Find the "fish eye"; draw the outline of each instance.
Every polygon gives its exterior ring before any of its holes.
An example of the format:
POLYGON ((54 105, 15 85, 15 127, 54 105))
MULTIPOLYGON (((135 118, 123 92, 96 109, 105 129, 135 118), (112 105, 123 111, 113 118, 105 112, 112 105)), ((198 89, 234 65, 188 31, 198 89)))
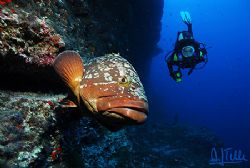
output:
POLYGON ((125 75, 121 80, 121 83, 126 83, 128 81, 125 75))
POLYGON ((123 86, 128 87, 130 85, 131 81, 125 76, 124 76, 119 80, 119 84, 123 86))

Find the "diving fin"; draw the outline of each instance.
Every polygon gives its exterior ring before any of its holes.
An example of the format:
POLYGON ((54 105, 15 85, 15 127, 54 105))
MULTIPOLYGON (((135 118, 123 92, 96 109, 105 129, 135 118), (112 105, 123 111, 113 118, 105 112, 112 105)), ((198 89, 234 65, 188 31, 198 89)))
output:
POLYGON ((192 24, 191 16, 190 16, 189 12, 185 11, 181 11, 180 14, 182 18, 182 21, 187 24, 192 24))
POLYGON ((183 22, 185 22, 186 21, 185 12, 183 11, 181 11, 180 14, 183 22))

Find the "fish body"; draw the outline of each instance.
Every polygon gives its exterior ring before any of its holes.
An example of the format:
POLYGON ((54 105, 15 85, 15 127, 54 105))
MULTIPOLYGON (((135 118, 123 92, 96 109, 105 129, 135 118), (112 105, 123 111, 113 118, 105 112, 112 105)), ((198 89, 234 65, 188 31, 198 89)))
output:
POLYGON ((119 130, 121 128, 126 125, 132 125, 144 123, 147 118, 148 112, 148 103, 143 86, 133 66, 125 59, 118 54, 108 54, 104 56, 95 58, 84 64, 79 54, 73 51, 65 51, 57 56, 54 62, 53 67, 57 73, 69 87, 74 96, 70 101, 77 106, 80 110, 85 108, 83 106, 87 107, 93 116, 104 126, 113 131, 119 130))

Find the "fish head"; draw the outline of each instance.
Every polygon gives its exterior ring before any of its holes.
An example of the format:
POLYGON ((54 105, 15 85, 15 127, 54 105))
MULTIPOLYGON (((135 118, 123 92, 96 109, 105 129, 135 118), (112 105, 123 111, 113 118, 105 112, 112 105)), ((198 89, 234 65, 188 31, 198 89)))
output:
POLYGON ((98 120, 102 124, 111 130, 118 130, 125 125, 131 125, 144 123, 147 118, 148 112, 148 103, 143 86, 141 82, 137 73, 131 64, 125 59, 118 55, 114 54, 110 54, 105 56, 94 59, 89 64, 85 65, 85 74, 82 81, 80 85, 80 95, 85 104, 98 120))

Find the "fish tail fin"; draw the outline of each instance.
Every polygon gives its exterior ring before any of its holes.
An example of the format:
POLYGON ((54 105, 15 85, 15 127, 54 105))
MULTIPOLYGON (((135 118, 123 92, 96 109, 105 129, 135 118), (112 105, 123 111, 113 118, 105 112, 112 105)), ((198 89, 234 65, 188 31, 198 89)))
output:
POLYGON ((56 72, 62 79, 65 83, 72 91, 79 101, 79 93, 80 83, 82 79, 84 73, 84 69, 83 62, 80 56, 77 52, 73 51, 64 51, 58 55, 54 61, 53 66, 56 72))

